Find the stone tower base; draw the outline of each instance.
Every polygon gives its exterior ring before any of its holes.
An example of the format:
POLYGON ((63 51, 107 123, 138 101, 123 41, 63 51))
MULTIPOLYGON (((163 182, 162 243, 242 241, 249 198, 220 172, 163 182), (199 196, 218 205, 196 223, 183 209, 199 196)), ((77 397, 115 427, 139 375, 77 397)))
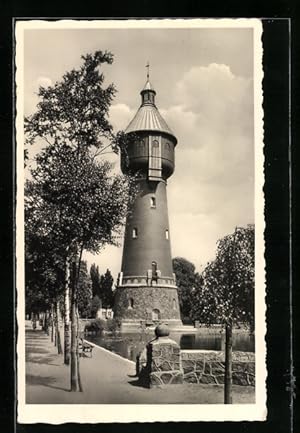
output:
POLYGON ((115 297, 114 318, 120 321, 122 330, 139 329, 143 327, 155 326, 160 323, 168 324, 170 328, 183 326, 181 321, 177 289, 176 286, 121 286, 116 289, 115 297))

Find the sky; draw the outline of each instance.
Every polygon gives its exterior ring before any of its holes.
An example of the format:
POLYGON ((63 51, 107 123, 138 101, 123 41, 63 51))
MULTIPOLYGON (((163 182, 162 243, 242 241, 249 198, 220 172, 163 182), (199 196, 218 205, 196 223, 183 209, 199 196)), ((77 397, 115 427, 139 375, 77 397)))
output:
MULTIPOLYGON (((110 51, 115 55, 113 64, 104 66, 105 84, 114 83, 118 91, 110 109, 110 119, 116 131, 125 129, 140 105, 140 92, 146 81, 146 63, 150 61, 150 80, 156 91, 156 105, 178 139, 175 158, 176 163, 174 175, 168 180, 168 201, 172 257, 183 257, 195 264, 196 270, 201 271, 215 256, 217 240, 234 231, 236 226, 244 226, 254 222, 254 121, 253 88, 253 30, 249 28, 123 29, 100 29, 24 30, 24 110, 26 115, 33 113, 38 100, 36 95, 39 85, 50 85, 60 80, 65 71, 81 66, 80 56, 100 49, 110 51)), ((89 264, 96 263, 103 274, 109 267, 115 279, 121 267, 122 247, 108 246, 97 256, 86 253, 85 258, 89 264)), ((119 171, 119 157, 115 156, 115 169, 119 171)))

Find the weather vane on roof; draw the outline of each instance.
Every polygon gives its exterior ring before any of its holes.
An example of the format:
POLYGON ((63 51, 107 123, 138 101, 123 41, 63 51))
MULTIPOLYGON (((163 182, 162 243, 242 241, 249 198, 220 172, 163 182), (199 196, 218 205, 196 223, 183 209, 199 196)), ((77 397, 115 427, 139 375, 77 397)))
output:
POLYGON ((149 80, 149 69, 150 67, 149 60, 146 65, 147 71, 147 80, 149 80))

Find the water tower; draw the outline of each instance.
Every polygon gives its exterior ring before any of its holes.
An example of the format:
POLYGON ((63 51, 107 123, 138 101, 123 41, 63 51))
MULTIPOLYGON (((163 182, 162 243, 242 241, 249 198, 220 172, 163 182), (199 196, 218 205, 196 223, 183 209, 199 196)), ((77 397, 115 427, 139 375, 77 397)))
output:
POLYGON ((174 155, 177 139, 157 109, 155 102, 156 93, 149 80, 149 68, 145 85, 141 92, 141 104, 136 114, 124 132, 128 135, 127 158, 121 154, 121 167, 123 172, 131 171, 137 174, 138 193, 132 206, 130 214, 127 218, 125 233, 121 271, 118 277, 115 299, 114 317, 122 322, 122 329, 139 327, 142 323, 147 326, 161 322, 174 326, 182 326, 175 275, 173 272, 170 239, 170 234, 167 201, 167 180, 174 172, 174 155))

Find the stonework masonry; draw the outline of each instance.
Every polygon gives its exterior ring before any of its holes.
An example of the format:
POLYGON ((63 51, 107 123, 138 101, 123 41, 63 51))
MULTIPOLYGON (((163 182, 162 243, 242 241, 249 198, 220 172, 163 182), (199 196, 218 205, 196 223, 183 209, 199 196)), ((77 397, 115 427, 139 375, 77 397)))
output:
MULTIPOLYGON (((181 350, 176 342, 167 337, 159 337, 149 343, 139 359, 140 377, 145 384, 150 387, 168 384, 183 383, 183 382, 199 384, 224 384, 225 362, 225 356, 223 351, 199 350, 181 350)), ((232 380, 233 384, 245 386, 255 386, 255 354, 251 352, 233 352, 232 359, 232 380)))
POLYGON ((152 324, 162 322, 177 325, 175 324, 181 325, 177 288, 153 286, 146 286, 141 289, 140 287, 121 287, 117 288, 115 298, 115 317, 122 317, 123 326, 127 322, 131 321, 136 322, 138 321, 152 324))
MULTIPOLYGON (((183 371, 183 378, 184 382, 192 383, 215 384, 224 384, 225 362, 225 357, 224 352, 220 351, 188 350, 181 350, 181 360, 183 371)), ((254 353, 248 352, 233 352, 232 357, 232 384, 248 386, 246 385, 255 386, 255 357, 254 353)))
POLYGON ((176 384, 183 383, 183 371, 181 367, 180 356, 180 348, 175 342, 167 337, 160 337, 159 339, 151 343, 148 347, 148 355, 151 361, 150 386, 166 384, 176 384))
POLYGON ((177 343, 166 336, 167 337, 160 337, 148 343, 146 350, 142 353, 139 361, 141 369, 140 373, 140 377, 144 384, 150 387, 168 384, 179 384, 183 383, 183 372, 181 364, 180 352, 180 348, 177 343))

